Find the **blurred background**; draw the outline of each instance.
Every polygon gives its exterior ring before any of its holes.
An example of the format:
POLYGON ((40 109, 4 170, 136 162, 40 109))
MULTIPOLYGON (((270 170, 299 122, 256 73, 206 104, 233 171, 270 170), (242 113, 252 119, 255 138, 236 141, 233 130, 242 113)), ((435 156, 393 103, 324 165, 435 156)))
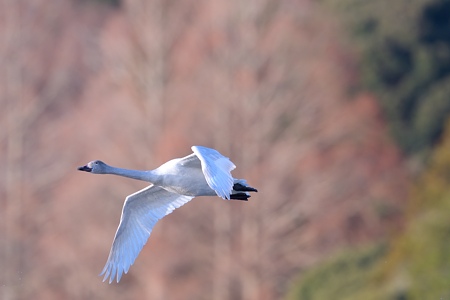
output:
POLYGON ((450 1, 438 0, 338 0, 228 0, 183 0, 179 1, 145 0, 0 0, 0 299, 344 299, 450 299, 450 8, 450 1), (98 275, 106 262, 126 195, 144 187, 146 183, 110 176, 96 176, 76 171, 77 167, 97 158, 116 166, 151 170, 171 158, 189 155, 191 144, 214 147, 239 166, 232 174, 260 190, 247 203, 208 197, 197 198, 158 223, 138 259, 119 284, 105 284, 98 275))

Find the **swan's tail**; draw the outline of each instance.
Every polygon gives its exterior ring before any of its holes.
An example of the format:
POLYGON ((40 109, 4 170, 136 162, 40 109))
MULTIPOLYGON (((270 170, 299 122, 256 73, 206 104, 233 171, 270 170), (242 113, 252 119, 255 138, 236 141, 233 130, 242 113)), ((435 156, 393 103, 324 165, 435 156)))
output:
POLYGON ((250 192, 259 192, 254 188, 249 186, 244 179, 235 179, 235 180, 232 193, 230 195, 230 199, 235 200, 239 200, 248 201, 248 198, 251 197, 249 193, 250 192))

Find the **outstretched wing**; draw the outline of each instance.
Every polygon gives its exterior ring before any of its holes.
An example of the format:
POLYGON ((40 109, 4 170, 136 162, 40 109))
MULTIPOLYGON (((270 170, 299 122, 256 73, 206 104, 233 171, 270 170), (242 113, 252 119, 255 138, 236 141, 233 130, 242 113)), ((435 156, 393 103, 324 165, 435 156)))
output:
POLYGON ((224 199, 230 199, 230 193, 232 192, 233 182, 233 178, 230 173, 236 166, 226 157, 222 155, 216 150, 200 146, 194 146, 190 149, 192 149, 194 153, 199 159, 201 163, 203 173, 208 184, 217 194, 219 196, 224 199))
POLYGON ((120 223, 116 233, 108 259, 104 268, 100 276, 104 275, 103 282, 109 278, 109 284, 115 279, 119 282, 123 273, 127 273, 130 267, 147 241, 153 228, 157 221, 191 200, 193 197, 181 195, 169 192, 157 186, 151 185, 141 190, 128 196, 125 201, 122 212, 120 223))

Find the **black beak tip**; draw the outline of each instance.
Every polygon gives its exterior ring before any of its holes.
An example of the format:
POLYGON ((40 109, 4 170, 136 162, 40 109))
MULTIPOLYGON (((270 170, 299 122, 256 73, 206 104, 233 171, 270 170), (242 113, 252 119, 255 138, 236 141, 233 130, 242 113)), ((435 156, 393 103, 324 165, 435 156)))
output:
POLYGON ((92 171, 92 168, 90 168, 87 166, 80 166, 82 167, 78 167, 77 170, 81 171, 90 172, 92 171))

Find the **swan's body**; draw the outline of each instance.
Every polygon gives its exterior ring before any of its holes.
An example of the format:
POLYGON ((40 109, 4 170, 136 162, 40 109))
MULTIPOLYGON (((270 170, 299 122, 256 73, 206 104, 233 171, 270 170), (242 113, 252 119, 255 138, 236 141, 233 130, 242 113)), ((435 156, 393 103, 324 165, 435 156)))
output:
POLYGON ((217 195, 224 199, 247 200, 250 196, 248 192, 256 192, 257 190, 247 185, 245 180, 233 178, 230 172, 236 167, 228 158, 223 156, 217 150, 199 146, 193 146, 192 149, 194 153, 182 158, 170 160, 154 170, 146 171, 138 171, 112 167, 98 160, 90 162, 85 166, 78 168, 78 170, 85 171, 96 174, 112 174, 150 182, 149 186, 127 197, 124 204, 121 218, 106 265, 100 275, 104 275, 103 281, 109 278, 110 284, 115 277, 118 283, 123 273, 127 273, 130 267, 134 262, 149 236, 157 221, 197 196, 212 196, 217 195))

